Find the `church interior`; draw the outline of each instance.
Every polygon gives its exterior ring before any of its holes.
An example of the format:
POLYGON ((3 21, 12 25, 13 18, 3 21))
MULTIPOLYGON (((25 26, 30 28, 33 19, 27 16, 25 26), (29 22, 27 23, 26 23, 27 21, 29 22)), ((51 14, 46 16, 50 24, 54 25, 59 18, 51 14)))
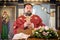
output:
MULTIPOLYGON (((60 15, 60 0, 0 0, 0 40, 13 40, 14 34, 13 30, 15 29, 14 28, 13 25, 17 18, 20 16, 23 15, 24 12, 24 4, 29 3, 33 5, 32 14, 37 15, 41 18, 44 24, 48 27, 50 28, 55 28, 58 35, 58 38, 57 39, 51 38, 51 40, 53 39, 53 40, 60 40, 60 16, 59 15, 60 15), (6 17, 6 19, 5 19, 7 22, 6 24, 3 18, 5 18, 6 17), (5 13, 7 16, 4 16, 5 13), (4 35, 8 35, 4 37, 4 35), (5 30, 3 31, 3 30, 5 30), (7 13, 7 14, 6 13, 7 13)), ((43 37, 42 39, 41 38, 40 39, 38 37, 40 37, 40 36, 35 36, 35 38, 32 37, 32 38, 29 38, 25 40, 45 40, 46 39, 46 40, 50 40, 46 37, 46 38, 43 37), (36 38, 37 37, 37 38, 36 38)), ((28 29, 28 31, 24 31, 26 33, 27 32, 29 34, 28 32, 30 32, 31 30, 28 29)), ((18 33, 21 31, 18 29, 18 33)), ((17 40, 20 40, 20 39, 17 39, 17 40)), ((24 38, 22 39, 21 40, 23 40, 24 38)), ((34 21, 36 21, 34 20, 34 21)), ((30 33, 30 34, 32 34, 30 33)), ((53 32, 52 33, 53 33, 53 32)), ((21 34, 22 35, 22 34, 21 34)), ((26 36, 27 37, 27 36, 26 36)), ((42 36, 41 36, 42 37, 42 36)), ((49 37, 49 36, 48 37, 49 37)))

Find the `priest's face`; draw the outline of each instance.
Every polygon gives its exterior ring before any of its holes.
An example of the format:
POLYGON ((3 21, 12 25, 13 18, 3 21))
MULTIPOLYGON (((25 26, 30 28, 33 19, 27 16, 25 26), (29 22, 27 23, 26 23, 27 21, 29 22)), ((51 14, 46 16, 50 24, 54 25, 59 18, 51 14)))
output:
POLYGON ((32 6, 30 5, 26 5, 25 7, 25 11, 24 12, 26 13, 23 13, 27 16, 33 15, 32 14, 32 6))

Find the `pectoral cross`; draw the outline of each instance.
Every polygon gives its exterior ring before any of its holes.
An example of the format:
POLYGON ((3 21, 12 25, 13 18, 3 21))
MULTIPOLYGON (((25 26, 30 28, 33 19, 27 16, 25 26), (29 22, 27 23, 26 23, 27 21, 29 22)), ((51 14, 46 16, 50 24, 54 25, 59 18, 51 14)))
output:
POLYGON ((26 22, 30 22, 31 17, 29 16, 26 17, 26 22))

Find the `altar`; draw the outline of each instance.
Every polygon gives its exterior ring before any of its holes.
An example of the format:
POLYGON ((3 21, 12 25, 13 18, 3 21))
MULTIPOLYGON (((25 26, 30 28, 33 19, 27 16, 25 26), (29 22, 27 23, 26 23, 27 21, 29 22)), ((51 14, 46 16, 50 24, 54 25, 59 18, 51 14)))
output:
MULTIPOLYGON (((28 29, 24 30, 20 29, 22 30, 18 29, 18 31, 17 29, 18 33, 22 33, 21 32, 26 34, 31 35, 31 37, 29 37, 26 39, 11 39, 14 40, 59 40, 59 38, 52 38, 48 39, 42 38, 36 38, 32 37, 32 31, 34 29, 28 29)), ((57 33, 60 34, 59 30, 58 29, 57 33)))

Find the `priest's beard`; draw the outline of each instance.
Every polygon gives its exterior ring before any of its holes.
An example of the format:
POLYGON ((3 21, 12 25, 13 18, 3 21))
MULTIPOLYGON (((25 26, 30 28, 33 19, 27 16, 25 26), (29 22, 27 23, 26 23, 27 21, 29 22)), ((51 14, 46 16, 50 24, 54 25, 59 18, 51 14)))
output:
POLYGON ((31 16, 32 14, 33 13, 29 11, 23 14, 27 15, 25 16, 31 16))

